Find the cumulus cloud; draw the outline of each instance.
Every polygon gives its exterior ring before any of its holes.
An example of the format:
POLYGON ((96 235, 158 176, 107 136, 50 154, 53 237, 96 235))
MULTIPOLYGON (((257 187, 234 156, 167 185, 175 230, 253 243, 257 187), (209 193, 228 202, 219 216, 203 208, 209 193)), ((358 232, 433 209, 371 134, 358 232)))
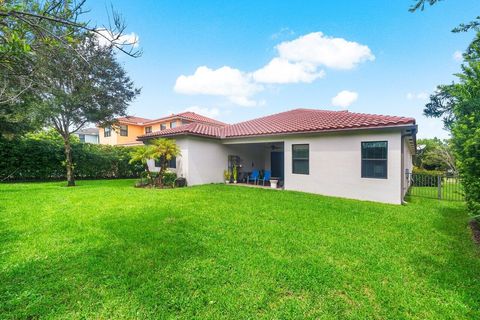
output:
MULTIPOLYGON (((349 70, 366 61, 373 61, 375 57, 368 46, 340 38, 329 37, 320 32, 314 32, 290 41, 285 41, 276 46, 277 55, 261 68, 251 72, 244 72, 238 69, 227 66, 216 69, 211 69, 206 66, 198 67, 193 75, 182 75, 177 78, 174 90, 179 93, 186 94, 197 94, 223 96, 235 104, 243 106, 257 106, 263 104, 252 97, 265 89, 264 84, 310 83, 325 76, 324 68, 349 70)), ((352 102, 356 100, 356 95, 352 102)))
POLYGON ((429 94, 426 92, 420 92, 416 93, 412 92, 408 92, 406 96, 407 100, 419 100, 424 101, 428 99, 429 98, 429 94))
POLYGON ((174 88, 176 92, 189 95, 198 94, 224 96, 228 98, 233 103, 244 106, 255 106, 257 103, 250 97, 263 89, 261 86, 253 82, 251 75, 230 67, 226 66, 214 70, 204 66, 197 68, 194 74, 189 76, 183 75, 177 78, 174 88))
POLYGON ((256 82, 263 83, 274 83, 281 84, 305 82, 306 83, 310 83, 319 78, 323 77, 325 74, 324 70, 317 71, 317 68, 311 64, 298 62, 294 63, 282 58, 273 58, 268 64, 254 72, 253 73, 253 78, 256 82))
POLYGON ((183 111, 187 111, 194 112, 196 113, 207 117, 216 119, 220 114, 220 110, 217 108, 212 108, 196 106, 192 106, 187 108, 183 111))
POLYGON ((139 39, 138 35, 133 32, 128 34, 120 35, 109 30, 105 29, 99 29, 98 32, 100 35, 96 34, 98 43, 102 46, 106 46, 110 45, 112 41, 118 45, 130 45, 136 48, 139 46, 139 39))
POLYGON ((452 56, 453 60, 457 62, 461 62, 463 59, 463 57, 462 52, 457 50, 457 51, 454 52, 452 56))
POLYGON ((336 96, 332 98, 331 102, 333 106, 341 107, 344 108, 348 107, 355 102, 358 98, 358 93, 352 91, 344 90, 340 92, 336 95, 336 96))
POLYGON ((280 43, 276 48, 280 57, 295 62, 308 63, 317 66, 323 66, 335 69, 351 69, 363 62, 376 60, 368 46, 360 44, 356 42, 346 40, 342 38, 337 38, 325 36, 322 32, 315 32, 300 37, 294 40, 280 43))

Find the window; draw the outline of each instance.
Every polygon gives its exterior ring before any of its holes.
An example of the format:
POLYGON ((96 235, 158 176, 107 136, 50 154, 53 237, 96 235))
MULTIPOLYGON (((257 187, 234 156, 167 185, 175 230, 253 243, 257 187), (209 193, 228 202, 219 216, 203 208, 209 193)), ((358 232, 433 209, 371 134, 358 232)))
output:
POLYGON ((176 157, 173 157, 169 162, 168 167, 171 168, 176 168, 176 157))
POLYGON ((387 179, 387 159, 388 145, 387 141, 378 141, 374 142, 361 142, 361 178, 374 178, 387 179))
POLYGON ((104 130, 104 137, 110 137, 111 135, 111 127, 109 126, 110 127, 105 127, 104 130))
POLYGON ((163 122, 160 126, 160 130, 165 130, 166 128, 166 124, 164 123, 163 122))
POLYGON ((120 125, 120 136, 128 136, 128 125, 120 125))
POLYGON ((79 138, 81 143, 85 143, 85 134, 79 134, 79 138))
MULTIPOLYGON (((173 157, 169 162, 168 160, 167 168, 176 168, 176 157, 173 157)), ((156 159, 155 162, 155 167, 160 167, 161 164, 160 160, 156 159)))
POLYGON ((182 120, 182 125, 186 125, 192 122, 189 122, 191 121, 186 120, 182 120))
POLYGON ((292 146, 292 173, 297 174, 309 174, 309 145, 307 144, 295 144, 293 145, 292 146))
POLYGON ((152 128, 150 125, 149 127, 145 127, 145 134, 151 133, 152 132, 152 128))
POLYGON ((171 123, 170 121, 170 128, 175 128, 176 126, 176 121, 172 121, 171 123))

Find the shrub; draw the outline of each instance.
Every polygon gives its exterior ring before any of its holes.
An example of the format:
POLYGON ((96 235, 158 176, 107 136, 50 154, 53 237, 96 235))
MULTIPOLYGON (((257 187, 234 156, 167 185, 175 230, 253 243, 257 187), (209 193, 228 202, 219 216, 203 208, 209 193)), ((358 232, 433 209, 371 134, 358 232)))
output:
MULTIPOLYGON (((0 139, 0 180, 11 180, 23 181, 30 180, 48 180, 65 179, 65 174, 63 143, 58 135, 43 132, 38 134, 29 134, 23 137, 12 140, 0 139)), ((99 145, 80 143, 77 138, 72 140, 73 157, 75 168, 75 177, 83 179, 122 178, 138 177, 143 170, 141 164, 135 163, 129 164, 131 150, 136 147, 128 147, 104 145, 99 145)))
POLYGON ((165 171, 163 175, 163 182, 165 186, 174 187, 175 183, 175 181, 177 178, 177 174, 174 172, 169 171, 165 171))
POLYGON ((416 167, 414 167, 412 171, 413 174, 415 174, 415 178, 413 179, 412 184, 413 186, 424 187, 437 187, 438 183, 438 176, 442 176, 442 180, 445 173, 441 171, 431 170, 427 170, 416 167))

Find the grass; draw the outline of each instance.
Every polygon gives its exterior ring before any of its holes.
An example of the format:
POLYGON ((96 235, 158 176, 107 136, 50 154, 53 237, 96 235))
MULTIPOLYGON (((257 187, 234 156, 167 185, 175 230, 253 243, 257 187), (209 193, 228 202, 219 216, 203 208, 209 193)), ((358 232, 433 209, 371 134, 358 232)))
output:
POLYGON ((472 241, 463 203, 411 198, 409 205, 399 206, 349 200, 292 192, 282 192, 235 186, 212 185, 180 189, 160 190, 134 189, 131 180, 81 181, 77 188, 67 188, 59 183, 0 184, 0 319, 58 318, 62 319, 91 318, 108 319, 222 318, 229 319, 261 318, 380 319, 480 319, 480 250, 472 241))

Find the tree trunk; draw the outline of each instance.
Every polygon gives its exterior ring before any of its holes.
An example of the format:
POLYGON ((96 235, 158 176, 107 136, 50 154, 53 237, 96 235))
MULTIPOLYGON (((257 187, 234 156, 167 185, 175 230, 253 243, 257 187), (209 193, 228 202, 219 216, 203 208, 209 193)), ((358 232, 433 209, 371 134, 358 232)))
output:
POLYGON ((69 137, 64 138, 64 148, 66 160, 65 165, 66 163, 67 179, 67 185, 68 187, 73 186, 75 186, 74 173, 73 163, 71 146, 70 142, 69 137))

